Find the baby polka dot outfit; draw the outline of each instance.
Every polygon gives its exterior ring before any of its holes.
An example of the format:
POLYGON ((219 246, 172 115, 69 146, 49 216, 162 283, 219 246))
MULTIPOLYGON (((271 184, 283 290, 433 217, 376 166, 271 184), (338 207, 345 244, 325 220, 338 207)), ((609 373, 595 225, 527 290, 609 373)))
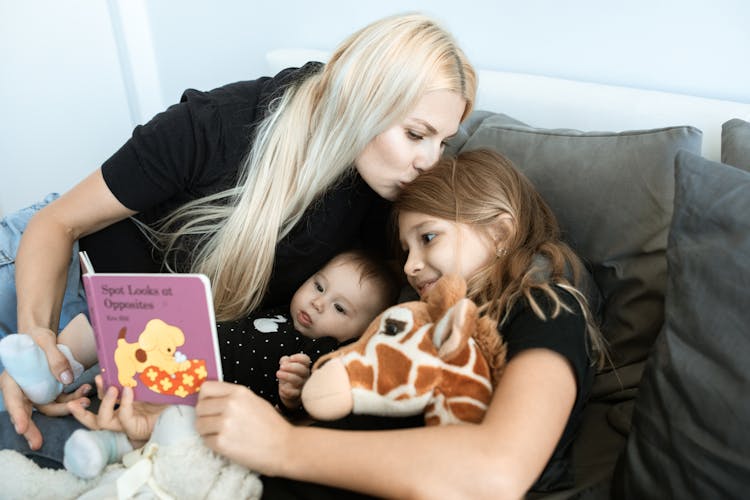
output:
POLYGON ((306 337, 295 330, 288 307, 282 307, 252 314, 240 320, 217 323, 217 328, 223 373, 225 381, 246 386, 265 399, 275 405, 280 404, 278 393, 278 380, 275 375, 279 367, 279 359, 283 356, 302 352, 308 355, 313 363, 322 355, 333 351, 339 347, 338 341, 332 337, 314 339, 306 337))

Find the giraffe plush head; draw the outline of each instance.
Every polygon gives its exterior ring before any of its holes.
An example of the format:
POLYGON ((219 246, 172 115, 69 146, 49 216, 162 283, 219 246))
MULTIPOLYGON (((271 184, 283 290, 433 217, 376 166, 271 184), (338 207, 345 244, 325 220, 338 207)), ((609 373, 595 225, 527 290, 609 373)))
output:
POLYGON ((490 400, 494 384, 501 373, 505 359, 505 347, 491 321, 478 315, 476 305, 465 296, 466 286, 462 279, 455 277, 442 277, 422 301, 407 302, 389 308, 376 318, 357 341, 321 358, 316 364, 310 378, 303 387, 302 398, 304 407, 312 417, 321 420, 330 420, 344 417, 350 413, 387 416, 408 416, 424 413, 426 425, 466 422, 481 422, 490 400))

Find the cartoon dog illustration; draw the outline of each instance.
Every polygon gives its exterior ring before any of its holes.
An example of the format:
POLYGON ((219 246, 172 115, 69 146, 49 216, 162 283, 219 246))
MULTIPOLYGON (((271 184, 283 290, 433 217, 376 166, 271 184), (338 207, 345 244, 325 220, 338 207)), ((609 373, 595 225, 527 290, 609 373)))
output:
POLYGON ((134 376, 149 366, 156 366, 171 375, 190 367, 190 361, 178 362, 175 358, 177 347, 182 346, 185 341, 184 334, 180 328, 170 325, 159 319, 152 319, 148 323, 136 342, 130 343, 125 340, 126 330, 125 326, 119 332, 117 344, 114 354, 115 363, 118 369, 118 380, 122 386, 136 387, 137 383, 134 376))

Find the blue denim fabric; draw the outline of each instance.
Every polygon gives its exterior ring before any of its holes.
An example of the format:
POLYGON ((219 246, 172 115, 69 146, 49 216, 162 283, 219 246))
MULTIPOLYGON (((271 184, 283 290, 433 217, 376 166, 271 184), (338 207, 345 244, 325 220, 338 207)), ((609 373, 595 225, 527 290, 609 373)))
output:
POLYGON ((50 417, 37 412, 32 413, 32 419, 43 435, 43 445, 39 450, 31 451, 24 437, 16 433, 7 412, 0 412, 0 449, 13 449, 33 460, 41 467, 58 469, 63 468, 64 443, 76 429, 84 428, 75 418, 69 415, 64 417, 50 417))
MULTIPOLYGON (((17 306, 15 284, 15 259, 21 236, 32 216, 42 208, 58 197, 57 193, 51 193, 40 202, 0 219, 0 338, 17 331, 17 306)), ((88 314, 84 291, 80 279, 80 267, 78 257, 78 242, 74 246, 68 271, 67 280, 59 324, 60 330, 75 316, 81 312, 88 314)))

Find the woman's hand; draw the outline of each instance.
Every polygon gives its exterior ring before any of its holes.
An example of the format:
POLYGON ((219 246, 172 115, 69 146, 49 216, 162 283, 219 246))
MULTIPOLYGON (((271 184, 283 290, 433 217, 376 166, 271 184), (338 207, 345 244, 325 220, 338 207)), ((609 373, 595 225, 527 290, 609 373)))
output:
POLYGON ((144 444, 150 437, 159 415, 167 406, 147 403, 134 402, 133 389, 126 386, 123 390, 119 408, 115 409, 118 395, 117 387, 109 387, 102 396, 103 389, 101 376, 97 375, 95 379, 101 402, 98 414, 92 413, 76 402, 69 403, 68 409, 78 421, 88 428, 94 430, 103 429, 124 432, 136 447, 144 444))
POLYGON ((290 356, 282 356, 279 362, 280 368, 275 374, 279 381, 279 388, 278 390, 281 402, 288 408, 293 410, 299 408, 301 404, 301 392, 304 384, 310 376, 310 369, 311 361, 308 355, 301 353, 297 353, 290 356))
POLYGON ((57 335, 51 330, 41 327, 33 327, 25 331, 41 348, 44 352, 51 372, 59 382, 60 381, 64 386, 73 382, 73 374, 68 360, 57 347, 57 335))
MULTIPOLYGON (((32 410, 34 406, 11 376, 5 371, 0 374, 0 390, 7 411, 17 433, 24 436, 32 450, 40 449, 43 442, 43 437, 40 431, 31 419, 32 410)), ((84 384, 71 394, 61 394, 54 403, 35 406, 42 413, 49 416, 62 416, 70 413, 68 403, 77 405, 80 409, 90 406, 90 401, 85 395, 92 389, 88 384, 84 384)))
POLYGON ((268 475, 279 475, 286 460, 286 452, 290 449, 292 427, 269 403, 245 387, 225 382, 207 381, 202 385, 196 410, 196 428, 207 446, 218 453, 249 468, 268 475))

